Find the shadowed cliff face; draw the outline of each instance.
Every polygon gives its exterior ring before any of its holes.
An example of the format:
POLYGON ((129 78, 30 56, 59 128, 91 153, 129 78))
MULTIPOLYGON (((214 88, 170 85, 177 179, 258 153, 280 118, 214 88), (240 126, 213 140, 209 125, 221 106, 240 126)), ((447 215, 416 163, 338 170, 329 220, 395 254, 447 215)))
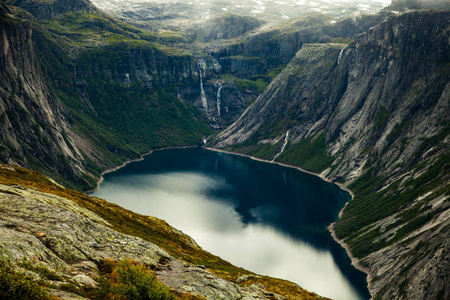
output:
POLYGON ((377 298, 426 298, 450 294, 444 282, 448 280, 448 249, 442 237, 448 236, 448 188, 449 170, 448 163, 450 100, 450 47, 448 40, 450 29, 450 12, 417 11, 393 16, 359 36, 350 45, 322 44, 304 45, 288 66, 237 122, 220 134, 215 141, 216 147, 223 148, 271 159, 282 149, 277 161, 304 166, 329 178, 348 183, 356 195, 344 211, 343 217, 335 226, 338 237, 343 239, 358 258, 360 266, 369 273, 371 293, 377 298), (423 264, 419 262, 425 253, 435 258, 427 262, 427 267, 434 275, 429 277, 421 271, 423 264), (286 149, 281 147, 286 138, 286 149), (420 286, 413 285, 420 280, 420 286))
POLYGON ((0 75, 0 113, 2 121, 0 125, 1 145, 0 157, 2 161, 40 169, 47 173, 75 181, 79 181, 85 170, 83 166, 83 157, 74 144, 68 133, 68 123, 65 110, 50 90, 39 62, 33 42, 34 31, 31 22, 8 13, 12 10, 6 9, 0 14, 0 36, 2 41, 0 45, 0 67, 2 71, 0 75))

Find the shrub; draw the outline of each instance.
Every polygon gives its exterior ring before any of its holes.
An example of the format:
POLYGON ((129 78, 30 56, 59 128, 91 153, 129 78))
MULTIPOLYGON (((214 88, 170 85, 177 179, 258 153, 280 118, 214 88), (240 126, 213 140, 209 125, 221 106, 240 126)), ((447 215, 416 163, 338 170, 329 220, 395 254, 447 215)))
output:
POLYGON ((50 299, 50 297, 43 287, 35 280, 30 276, 24 273, 15 271, 10 264, 4 261, 0 260, 0 299, 19 300, 33 300, 50 299))
POLYGON ((173 300, 177 299, 174 294, 172 294, 169 288, 156 279, 155 275, 145 266, 130 260, 126 260, 116 264, 116 266, 112 265, 110 261, 106 262, 104 271, 108 272, 112 269, 112 273, 106 274, 106 278, 100 280, 97 299, 129 299, 138 300, 142 299, 155 300, 173 300))

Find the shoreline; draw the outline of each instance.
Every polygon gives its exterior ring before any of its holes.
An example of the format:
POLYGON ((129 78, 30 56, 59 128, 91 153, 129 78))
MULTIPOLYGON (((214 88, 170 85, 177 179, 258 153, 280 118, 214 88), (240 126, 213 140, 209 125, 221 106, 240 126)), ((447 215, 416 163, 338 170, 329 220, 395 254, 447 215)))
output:
MULTIPOLYGON (((312 175, 316 176, 327 182, 337 185, 341 189, 349 193, 351 198, 344 206, 339 213, 338 218, 341 218, 343 212, 349 201, 353 200, 355 196, 353 192, 348 188, 344 185, 340 183, 334 182, 321 174, 306 170, 300 167, 277 162, 275 162, 255 157, 250 155, 232 152, 220 149, 213 148, 207 147, 201 147, 203 148, 212 151, 249 158, 258 161, 269 163, 277 164, 281 166, 296 169, 302 172, 312 175)), ((358 270, 366 274, 367 287, 370 294, 370 283, 372 279, 371 275, 369 274, 369 270, 361 265, 359 259, 353 256, 351 252, 350 247, 342 240, 338 238, 334 229, 336 222, 332 222, 327 228, 331 235, 334 241, 336 241, 346 252, 351 261, 351 264, 358 270)))
MULTIPOLYGON (((327 182, 334 184, 344 191, 348 192, 351 198, 339 212, 338 219, 342 216, 344 210, 349 201, 354 200, 354 193, 343 184, 332 181, 321 174, 306 170, 300 167, 258 158, 250 155, 239 153, 203 146, 199 147, 198 145, 192 146, 167 147, 155 149, 143 154, 138 158, 127 160, 117 166, 102 172, 95 188, 94 188, 83 193, 90 194, 99 190, 100 186, 104 179, 103 175, 116 171, 130 163, 144 160, 145 156, 152 154, 153 152, 174 149, 180 149, 197 148, 197 147, 211 151, 244 157, 254 160, 266 163, 270 163, 293 169, 312 175, 316 176, 327 182)), ((332 222, 327 228, 331 235, 334 241, 336 241, 346 252, 351 261, 351 264, 358 270, 366 274, 367 287, 370 293, 369 285, 372 279, 368 271, 368 269, 362 266, 357 258, 353 256, 348 245, 342 240, 337 237, 334 228, 336 222, 332 222)))
POLYGON ((131 163, 140 161, 144 160, 145 156, 152 154, 153 152, 165 150, 176 149, 178 149, 197 148, 199 146, 175 146, 171 147, 166 147, 154 149, 141 155, 139 158, 130 159, 126 160, 119 165, 112 168, 106 170, 101 173, 99 179, 97 180, 96 187, 89 190, 83 191, 83 193, 87 194, 91 194, 99 190, 101 184, 104 180, 103 176, 107 174, 118 170, 122 168, 131 163))
MULTIPOLYGON (((327 178, 320 173, 316 173, 311 171, 306 170, 300 167, 286 164, 285 163, 275 162, 255 157, 250 155, 233 152, 228 151, 220 149, 213 148, 207 147, 201 147, 203 148, 212 151, 222 153, 244 157, 254 160, 262 162, 276 164, 285 167, 293 169, 296 169, 304 173, 305 173, 316 176, 327 182, 337 185, 339 188, 349 193, 351 197, 351 201, 354 197, 354 193, 349 189, 341 183, 335 182, 327 178)), ((339 214, 341 214, 342 210, 341 210, 339 214)), ((346 207, 344 206, 343 210, 346 207)))

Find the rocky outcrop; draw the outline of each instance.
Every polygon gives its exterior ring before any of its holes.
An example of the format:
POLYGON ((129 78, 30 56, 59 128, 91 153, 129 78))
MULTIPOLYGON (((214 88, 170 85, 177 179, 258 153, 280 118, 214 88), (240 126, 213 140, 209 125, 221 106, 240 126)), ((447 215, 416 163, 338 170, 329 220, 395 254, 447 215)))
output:
POLYGON ((392 0, 391 5, 383 9, 385 11, 391 11, 404 12, 408 10, 426 9, 441 10, 450 10, 450 2, 443 0, 392 0))
POLYGON ((338 238, 343 240, 356 258, 354 262, 369 275, 369 289, 375 299, 415 299, 447 297, 450 292, 444 283, 448 279, 448 244, 445 240, 449 233, 448 220, 448 164, 450 91, 450 50, 448 41, 450 12, 414 11, 393 16, 359 36, 349 46, 325 44, 304 45, 290 64, 244 114, 241 118, 217 137, 215 146, 249 154, 257 154, 272 160, 270 153, 278 153, 285 138, 287 145, 283 152, 277 157, 277 161, 304 166, 330 179, 345 182, 355 193, 355 199, 348 204, 339 221, 334 225, 338 238), (268 147, 275 150, 260 153, 268 147))
POLYGON ((224 14, 213 18, 203 23, 197 24, 191 29, 196 39, 207 42, 220 39, 228 39, 236 37, 244 34, 262 25, 264 22, 256 18, 248 16, 242 16, 231 14, 224 14))

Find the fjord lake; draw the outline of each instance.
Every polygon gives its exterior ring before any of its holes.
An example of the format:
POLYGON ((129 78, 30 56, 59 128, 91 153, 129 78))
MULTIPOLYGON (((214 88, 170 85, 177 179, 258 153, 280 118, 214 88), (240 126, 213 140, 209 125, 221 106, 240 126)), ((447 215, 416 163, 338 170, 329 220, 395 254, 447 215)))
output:
POLYGON ((99 190, 92 194, 138 213, 157 217, 194 238, 202 248, 238 266, 260 274, 289 280, 308 290, 333 299, 370 299, 365 274, 355 269, 343 248, 333 240, 327 229, 328 225, 337 220, 339 212, 351 196, 334 184, 325 181, 316 176, 302 172, 296 169, 259 161, 245 157, 217 152, 199 148, 157 150, 143 160, 131 163, 116 171, 105 175, 99 190))

